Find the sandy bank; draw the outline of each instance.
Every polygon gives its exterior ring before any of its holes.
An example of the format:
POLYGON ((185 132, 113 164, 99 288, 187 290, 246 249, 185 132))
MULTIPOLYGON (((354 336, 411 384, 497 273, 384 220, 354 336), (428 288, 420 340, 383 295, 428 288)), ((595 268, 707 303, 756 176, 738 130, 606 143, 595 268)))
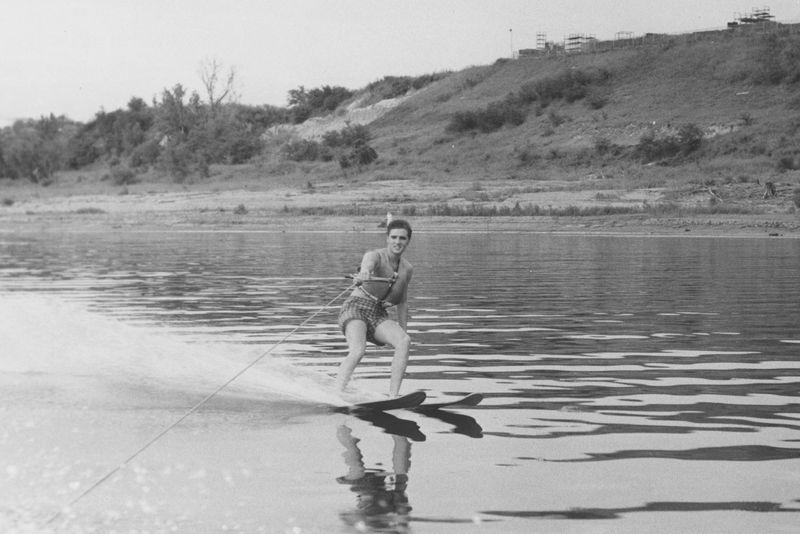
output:
MULTIPOLYGON (((295 189, 254 190, 249 188, 234 188, 226 190, 155 190, 121 193, 117 190, 98 193, 22 188, 14 190, 4 189, 6 198, 14 200, 0 204, 0 232, 102 231, 112 229, 131 231, 352 231, 378 231, 382 216, 376 215, 311 216, 298 214, 303 208, 344 206, 357 204, 370 213, 380 213, 389 204, 375 199, 375 190, 365 186, 363 190, 318 189, 313 192, 299 192, 295 189)), ((645 214, 568 217, 564 216, 444 217, 410 216, 416 231, 542 232, 565 233, 710 236, 800 237, 800 215, 793 213, 762 214, 653 216, 645 214)), ((588 205, 586 192, 564 191, 556 195, 550 193, 547 206, 588 205)), ((421 191, 416 194, 423 197, 427 192, 421 191)))

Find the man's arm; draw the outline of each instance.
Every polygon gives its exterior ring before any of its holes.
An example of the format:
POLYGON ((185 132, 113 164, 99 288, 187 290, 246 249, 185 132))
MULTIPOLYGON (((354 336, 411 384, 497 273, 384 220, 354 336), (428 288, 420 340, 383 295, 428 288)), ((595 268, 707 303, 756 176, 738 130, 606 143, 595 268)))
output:
POLYGON ((374 271, 377 266, 379 262, 378 254, 373 251, 365 253, 362 259, 359 272, 357 274, 357 278, 361 280, 368 280, 374 271))

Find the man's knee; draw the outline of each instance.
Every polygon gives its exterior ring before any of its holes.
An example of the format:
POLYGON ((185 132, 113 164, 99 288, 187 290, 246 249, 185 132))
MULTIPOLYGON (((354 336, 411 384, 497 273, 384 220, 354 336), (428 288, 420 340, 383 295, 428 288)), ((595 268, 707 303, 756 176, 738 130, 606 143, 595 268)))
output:
POLYGON ((405 332, 401 335, 400 335, 395 346, 395 348, 404 350, 409 351, 411 343, 411 339, 409 335, 405 332))

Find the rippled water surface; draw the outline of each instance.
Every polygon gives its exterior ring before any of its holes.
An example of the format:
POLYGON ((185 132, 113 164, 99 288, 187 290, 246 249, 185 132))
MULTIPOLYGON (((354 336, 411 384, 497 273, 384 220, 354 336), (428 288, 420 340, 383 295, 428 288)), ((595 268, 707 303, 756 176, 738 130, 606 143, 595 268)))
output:
MULTIPOLYGON (((416 233, 406 257, 416 266, 410 297, 413 348, 404 391, 422 389, 437 400, 476 391, 486 394, 482 405, 426 415, 405 411, 359 418, 329 412, 334 397, 330 378, 347 349, 334 321, 341 295, 364 250, 384 246, 380 233, 118 233, 74 235, 0 235, 0 418, 7 422, 0 431, 0 530, 15 532, 685 532, 793 532, 800 521, 800 240, 576 236, 515 233, 416 233), (205 403, 201 401, 258 357, 261 361, 205 403)), ((387 391, 390 351, 371 348, 354 378, 360 391, 387 391)))

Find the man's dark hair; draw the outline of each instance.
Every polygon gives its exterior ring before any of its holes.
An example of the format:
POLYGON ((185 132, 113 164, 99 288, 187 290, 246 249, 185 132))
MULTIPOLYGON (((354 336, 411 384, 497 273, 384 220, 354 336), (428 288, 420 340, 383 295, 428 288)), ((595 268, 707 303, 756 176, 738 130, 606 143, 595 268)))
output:
POLYGON ((387 224, 387 234, 388 236, 392 229, 406 229, 408 237, 410 239, 412 234, 412 230, 410 224, 406 220, 400 219, 395 219, 387 224))

